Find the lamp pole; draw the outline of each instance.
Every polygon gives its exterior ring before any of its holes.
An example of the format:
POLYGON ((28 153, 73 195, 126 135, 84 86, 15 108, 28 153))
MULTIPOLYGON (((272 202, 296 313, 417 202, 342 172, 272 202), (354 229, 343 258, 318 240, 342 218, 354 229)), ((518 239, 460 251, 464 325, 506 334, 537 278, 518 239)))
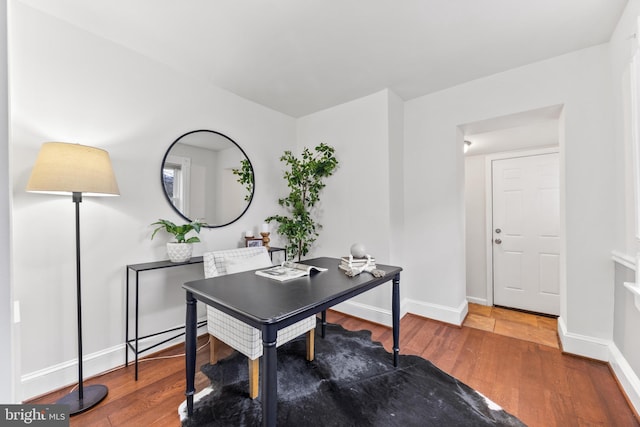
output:
POLYGON ((77 309, 77 333, 78 367, 78 389, 60 399, 55 403, 68 405, 70 409, 70 415, 80 414, 96 405, 106 397, 108 390, 106 386, 102 385, 90 385, 86 387, 86 397, 83 381, 83 361, 82 338, 81 270, 80 249, 80 204, 82 201, 82 192, 72 192, 72 200, 75 206, 75 223, 76 243, 77 309))
POLYGON ((83 367, 82 332, 82 320, 81 297, 81 271, 80 248, 80 204, 82 201, 82 193, 78 192, 73 192, 72 196, 72 200, 75 206, 75 223, 76 245, 76 265, 77 309, 77 335, 78 357, 78 376, 79 380, 78 391, 78 399, 82 402, 84 397, 83 382, 83 367))

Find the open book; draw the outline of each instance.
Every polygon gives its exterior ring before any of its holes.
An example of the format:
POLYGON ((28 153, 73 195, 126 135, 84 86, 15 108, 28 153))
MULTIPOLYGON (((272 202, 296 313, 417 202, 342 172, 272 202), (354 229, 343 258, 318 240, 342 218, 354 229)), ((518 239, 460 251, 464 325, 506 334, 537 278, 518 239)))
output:
POLYGON ((286 261, 282 263, 282 265, 273 267, 265 270, 258 270, 254 273, 260 276, 274 279, 280 281, 284 281, 309 275, 313 272, 320 272, 325 271, 328 269, 319 267, 286 261))

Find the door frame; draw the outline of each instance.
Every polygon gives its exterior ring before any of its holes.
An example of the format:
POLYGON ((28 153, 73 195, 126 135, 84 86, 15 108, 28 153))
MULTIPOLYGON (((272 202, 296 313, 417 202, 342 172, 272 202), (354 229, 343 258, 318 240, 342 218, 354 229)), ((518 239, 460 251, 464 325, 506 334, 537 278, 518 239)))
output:
MULTIPOLYGON (((560 147, 557 146, 529 150, 494 153, 486 155, 485 160, 485 215, 486 267, 487 276, 486 279, 486 301, 488 306, 494 306, 493 261, 493 195, 492 162, 495 160, 500 160, 556 153, 560 156, 560 147)), ((561 208, 560 215, 560 223, 563 224, 563 212, 561 208)), ((562 164, 559 164, 559 168, 562 169, 562 164)), ((562 181, 560 191, 562 194, 562 181)), ((561 251, 564 246, 561 243, 561 251)), ((560 175, 562 176, 561 170, 559 170, 560 175)), ((560 231, 563 232, 562 225, 560 231)))

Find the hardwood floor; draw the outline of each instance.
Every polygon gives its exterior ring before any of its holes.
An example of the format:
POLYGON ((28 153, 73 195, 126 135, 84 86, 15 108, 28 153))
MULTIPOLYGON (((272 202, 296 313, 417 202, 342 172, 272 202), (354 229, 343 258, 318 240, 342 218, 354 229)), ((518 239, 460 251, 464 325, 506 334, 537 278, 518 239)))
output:
POLYGON ((558 349, 560 348, 557 332, 557 319, 542 315, 538 315, 505 308, 479 305, 472 303, 468 303, 468 314, 463 324, 463 326, 484 330, 498 334, 545 345, 558 349))
MULTIPOLYGON (((407 314, 401 321, 400 353, 418 355, 430 360, 441 369, 454 376, 488 397, 531 427, 574 426, 640 426, 607 365, 603 363, 563 354, 557 347, 511 337, 499 333, 504 329, 494 327, 492 332, 469 326, 458 327, 407 314)), ((106 384, 109 388, 109 396, 94 409, 71 418, 71 426, 179 426, 177 408, 184 399, 184 362, 183 357, 147 361, 140 365, 140 381, 133 381, 133 366, 122 368, 85 382, 106 384)), ((389 328, 328 311, 328 321, 341 324, 351 330, 367 329, 372 331, 373 339, 382 342, 387 350, 391 351, 392 335, 389 328)), ((51 403, 68 391, 62 390, 34 400, 30 403, 51 403)), ((198 366, 208 361, 208 345, 198 351, 198 366)), ((208 381, 201 373, 196 378, 197 391, 204 388, 208 381)), ((179 347, 162 352, 162 356, 177 354, 183 349, 179 347)), ((494 312, 505 321, 513 313, 494 312)), ((512 322, 525 324, 530 321, 518 314, 519 321, 512 322)), ((199 342, 204 345, 206 341, 202 337, 199 342)))

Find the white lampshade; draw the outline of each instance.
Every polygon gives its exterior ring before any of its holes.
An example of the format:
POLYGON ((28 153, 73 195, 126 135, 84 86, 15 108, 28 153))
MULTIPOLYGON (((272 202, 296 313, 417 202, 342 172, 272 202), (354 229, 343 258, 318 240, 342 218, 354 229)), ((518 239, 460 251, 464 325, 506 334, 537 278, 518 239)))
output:
POLYGON ((102 149, 76 144, 57 142, 47 142, 42 145, 26 188, 27 192, 36 192, 56 194, 66 194, 79 193, 90 196, 113 196, 120 195, 108 152, 102 149))

